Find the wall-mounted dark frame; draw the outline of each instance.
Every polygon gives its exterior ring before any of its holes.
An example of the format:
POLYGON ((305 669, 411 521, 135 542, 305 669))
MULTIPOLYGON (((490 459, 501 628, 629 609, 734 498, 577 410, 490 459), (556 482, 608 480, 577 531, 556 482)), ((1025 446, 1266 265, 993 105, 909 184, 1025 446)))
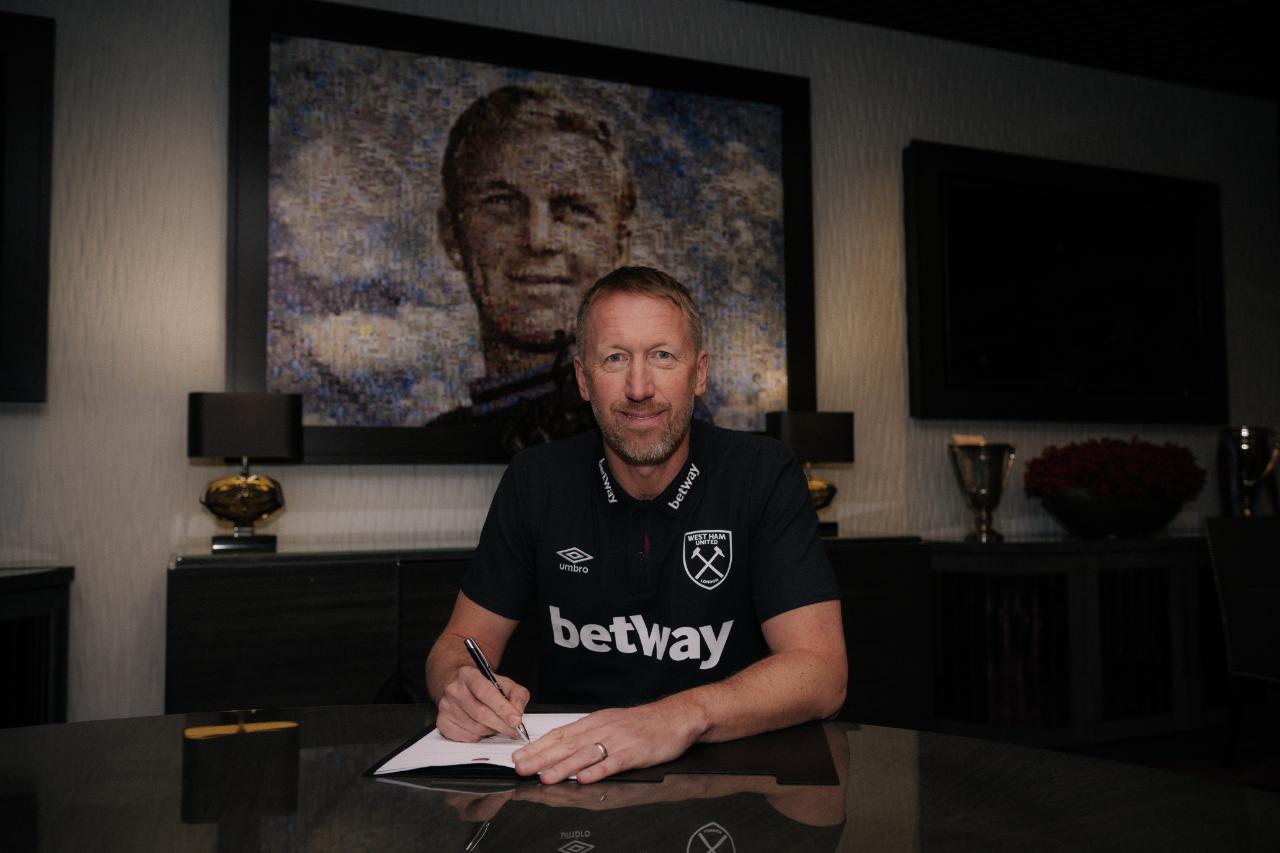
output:
POLYGON ((1120 423, 1219 424, 1228 420, 1219 194, 1211 183, 913 140, 904 153, 904 202, 911 416, 918 418, 1120 423))
POLYGON ((47 370, 51 175, 55 33, 54 19, 0 12, 0 236, 0 401, 41 402, 47 400, 47 370))
MULTIPOLYGON (((266 390, 267 384, 269 113, 270 47, 273 37, 296 36, 462 60, 777 106, 781 113, 787 407, 812 410, 816 403, 815 373, 809 99, 807 79, 412 16, 315 2, 236 2, 232 2, 228 329, 228 382, 234 390, 266 390)), ((414 427, 308 426, 305 430, 305 462, 376 463, 506 462, 494 439, 475 424, 429 424, 414 427)))

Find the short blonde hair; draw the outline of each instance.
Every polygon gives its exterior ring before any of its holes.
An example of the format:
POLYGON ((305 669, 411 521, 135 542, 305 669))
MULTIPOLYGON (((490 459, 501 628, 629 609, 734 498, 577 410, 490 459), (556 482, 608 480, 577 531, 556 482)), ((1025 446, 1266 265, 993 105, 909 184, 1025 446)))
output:
POLYGON ((660 270, 643 266, 624 266, 616 269, 596 281, 584 295, 579 307, 576 323, 576 339, 580 353, 585 345, 587 325, 591 307, 599 298, 616 293, 643 295, 670 300, 680 310, 688 324, 695 352, 703 350, 704 329, 702 318, 687 288, 672 276, 660 270))

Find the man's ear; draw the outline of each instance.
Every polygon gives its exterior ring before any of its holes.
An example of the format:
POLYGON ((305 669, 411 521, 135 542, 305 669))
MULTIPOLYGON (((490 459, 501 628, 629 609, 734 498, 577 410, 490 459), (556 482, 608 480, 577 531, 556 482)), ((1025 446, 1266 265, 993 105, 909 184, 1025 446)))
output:
POLYGON ((590 397, 585 375, 585 369, 582 361, 579 357, 575 355, 573 360, 576 379, 580 395, 584 401, 590 402, 590 397))
POLYGON ((697 356, 696 377, 696 381, 694 393, 695 396, 702 396, 706 392, 709 361, 709 353, 703 349, 697 356))
POLYGON ((437 209, 437 230, 446 255, 457 270, 465 273, 465 268, 462 253, 451 210, 447 205, 442 203, 437 209))

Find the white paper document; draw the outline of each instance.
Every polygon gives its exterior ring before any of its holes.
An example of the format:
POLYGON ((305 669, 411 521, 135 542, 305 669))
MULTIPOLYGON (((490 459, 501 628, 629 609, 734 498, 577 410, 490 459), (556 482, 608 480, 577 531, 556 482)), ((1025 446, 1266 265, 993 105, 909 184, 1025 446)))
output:
MULTIPOLYGON (((485 765, 502 766, 514 769, 511 754, 528 743, 522 739, 512 739, 498 734, 475 743, 467 743, 448 740, 436 728, 432 730, 393 756, 375 771, 373 775, 379 775, 434 767, 479 766, 485 765)), ((583 713, 560 714, 525 714, 523 720, 532 741, 552 730, 587 716, 583 713)))

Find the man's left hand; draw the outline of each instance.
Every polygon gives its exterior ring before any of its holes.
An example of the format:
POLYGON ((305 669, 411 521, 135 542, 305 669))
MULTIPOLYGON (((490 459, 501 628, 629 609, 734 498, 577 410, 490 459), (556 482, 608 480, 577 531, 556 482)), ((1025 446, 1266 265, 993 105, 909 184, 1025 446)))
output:
POLYGON ((628 769, 651 766, 678 758, 697 740, 698 732, 678 704, 667 701, 628 708, 612 708, 599 711, 550 732, 512 754, 517 772, 525 776, 538 774, 541 782, 552 785, 575 775, 579 783, 591 783, 628 769))

